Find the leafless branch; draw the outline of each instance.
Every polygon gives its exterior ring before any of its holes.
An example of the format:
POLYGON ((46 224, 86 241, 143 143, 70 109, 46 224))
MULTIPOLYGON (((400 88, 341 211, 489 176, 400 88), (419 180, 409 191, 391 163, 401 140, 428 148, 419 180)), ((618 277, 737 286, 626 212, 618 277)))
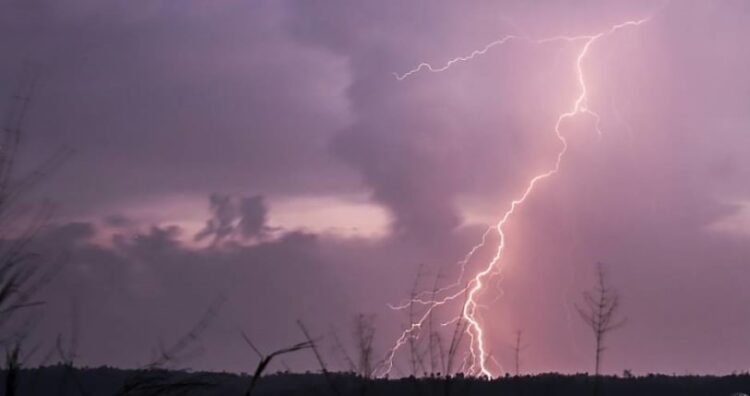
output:
POLYGON ((596 271, 597 281, 596 285, 593 290, 583 292, 583 306, 576 306, 578 312, 583 321, 592 331, 595 341, 595 370, 594 395, 598 394, 599 377, 602 358, 603 353, 606 349, 604 345, 605 338, 608 333, 623 326, 627 320, 619 316, 620 300, 618 292, 610 287, 607 283, 606 271, 602 263, 597 263, 597 267, 596 271))
POLYGON ((338 390, 334 383, 329 371, 328 370, 325 363, 320 354, 314 341, 311 337, 307 329, 301 320, 297 320, 297 324, 307 341, 311 344, 311 348, 313 352, 315 357, 318 362, 325 379, 330 389, 334 395, 340 395, 338 390))
POLYGON ((273 359, 278 356, 302 350, 312 348, 314 344, 312 341, 307 341, 298 343, 286 348, 283 348, 273 352, 267 356, 262 354, 259 349, 255 346, 247 335, 242 330, 241 332, 242 337, 254 352, 258 355, 260 359, 252 378, 249 386, 245 394, 247 396, 251 396, 252 392, 257 384, 263 373, 273 359))

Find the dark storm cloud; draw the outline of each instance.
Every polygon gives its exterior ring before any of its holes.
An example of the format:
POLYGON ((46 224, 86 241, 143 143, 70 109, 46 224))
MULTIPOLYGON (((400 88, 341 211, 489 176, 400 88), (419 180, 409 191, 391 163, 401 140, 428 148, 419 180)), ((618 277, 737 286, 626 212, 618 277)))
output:
POLYGON ((233 185, 233 191, 261 191, 269 193, 351 190, 357 180, 327 154, 326 144, 331 134, 347 122, 348 114, 343 93, 349 82, 345 59, 323 50, 307 48, 292 41, 279 26, 283 12, 275 3, 228 2, 216 9, 197 2, 170 3, 92 2, 75 1, 65 5, 54 1, 3 3, 0 51, 8 56, 0 71, 3 104, 26 64, 41 76, 28 122, 27 161, 34 163, 62 144, 76 149, 76 155, 51 180, 45 192, 78 213, 103 203, 177 192, 204 195, 206 191, 221 191, 233 185))
POLYGON ((357 120, 353 126, 339 132, 333 143, 333 153, 360 171, 373 193, 373 198, 390 209, 395 217, 394 232, 430 243, 443 238, 459 224, 459 216, 453 202, 456 190, 458 173, 455 169, 455 148, 447 145, 445 140, 451 131, 451 121, 434 112, 440 99, 430 100, 428 96, 437 93, 431 90, 412 92, 404 91, 391 76, 392 72, 409 64, 404 54, 409 48, 390 46, 399 36, 412 34, 424 26, 418 23, 407 32, 405 22, 420 12, 426 20, 434 17, 434 11, 427 6, 406 5, 396 13, 394 4, 356 6, 341 2, 318 7, 302 2, 294 2, 289 6, 292 16, 290 28, 300 40, 318 45, 349 57, 352 65, 353 79, 349 97, 357 120), (382 28, 390 33, 379 37, 368 34, 382 28), (417 98, 417 104, 408 101, 417 98))
POLYGON ((235 370, 248 370, 247 354, 238 333, 242 328, 262 345, 284 345, 299 338, 294 322, 298 319, 315 320, 314 327, 326 322, 334 323, 347 307, 346 293, 321 258, 320 243, 314 235, 297 232, 286 233, 273 240, 249 246, 235 245, 225 249, 189 249, 177 239, 182 230, 174 226, 154 227, 131 234, 115 234, 110 248, 92 244, 81 231, 94 229, 92 224, 62 224, 48 230, 40 236, 38 251, 52 255, 65 251, 66 263, 38 298, 46 300, 45 311, 35 335, 40 341, 54 339, 57 332, 67 332, 70 327, 70 301, 78 301, 80 314, 80 362, 87 364, 112 364, 134 366, 145 363, 159 340, 166 344, 174 341, 194 325, 211 302, 222 296, 226 298, 218 317, 212 321, 209 329, 197 344, 207 352, 200 358, 186 363, 198 367, 230 367, 235 370), (54 250, 47 241, 55 240, 54 250))

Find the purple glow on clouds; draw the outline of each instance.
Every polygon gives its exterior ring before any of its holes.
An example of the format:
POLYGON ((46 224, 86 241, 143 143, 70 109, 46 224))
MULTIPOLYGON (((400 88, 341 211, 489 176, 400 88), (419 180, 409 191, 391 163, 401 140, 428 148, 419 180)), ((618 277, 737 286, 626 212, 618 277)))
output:
MULTIPOLYGON (((531 175, 550 166, 555 154, 554 122, 575 96, 574 45, 512 43, 440 74, 422 73, 400 83, 392 77, 423 61, 439 63, 468 53, 508 33, 536 36, 594 33, 622 20, 645 17, 663 5, 657 1, 607 2, 479 2, 466 7, 454 2, 223 2, 11 1, 0 4, 0 52, 13 55, 0 65, 0 92, 9 96, 26 60, 43 70, 24 141, 25 164, 35 163, 63 144, 75 148, 77 154, 37 191, 60 206, 54 223, 39 237, 38 251, 70 253, 70 264, 47 290, 39 337, 46 340, 70 328, 70 300, 78 301, 81 317, 80 363, 134 366, 145 361, 158 339, 171 340, 189 327, 220 292, 229 299, 201 342, 206 353, 188 364, 197 368, 248 370, 250 362, 237 329, 242 328, 268 350, 298 340, 295 319, 302 318, 321 335, 334 326, 346 335, 357 312, 377 313, 379 349, 384 349, 407 319, 385 305, 405 299, 421 264, 429 276, 457 274, 455 263, 507 206, 531 175), (219 246, 195 237, 218 212, 208 208, 211 194, 257 199, 231 213, 231 225, 246 218, 254 233, 232 230, 219 246)), ((591 282, 594 262, 607 262, 629 324, 610 337, 604 371, 727 372, 747 369, 750 280, 750 85, 749 68, 750 3, 744 1, 671 1, 649 23, 595 43, 585 64, 592 107, 602 115, 600 139, 584 117, 563 125, 571 148, 559 175, 545 183, 509 225, 507 267, 500 285, 502 297, 487 295, 484 317, 494 357, 509 366, 513 331, 523 328, 531 346, 524 361, 528 372, 589 370, 590 341, 572 306, 591 282)), ((314 364, 304 356, 288 363, 300 371, 314 364)))

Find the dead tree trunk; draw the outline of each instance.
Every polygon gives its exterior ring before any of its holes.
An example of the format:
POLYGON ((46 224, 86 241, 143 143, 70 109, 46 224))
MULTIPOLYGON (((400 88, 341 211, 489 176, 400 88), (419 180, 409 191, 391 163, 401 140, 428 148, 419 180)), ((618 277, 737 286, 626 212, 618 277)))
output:
POLYGON ((522 343, 522 336, 523 332, 519 329, 516 333, 515 345, 513 350, 514 352, 514 363, 515 375, 516 377, 520 376, 521 370, 520 371, 521 363, 521 352, 526 348, 522 343))
POLYGON ((592 331, 595 343, 595 363, 593 393, 596 396, 599 394, 600 372, 603 353, 605 349, 604 343, 606 335, 612 331, 624 325, 625 320, 619 317, 620 300, 618 292, 610 287, 606 281, 606 273, 602 263, 597 263, 597 284, 594 289, 583 293, 583 305, 576 307, 580 316, 585 323, 592 331))

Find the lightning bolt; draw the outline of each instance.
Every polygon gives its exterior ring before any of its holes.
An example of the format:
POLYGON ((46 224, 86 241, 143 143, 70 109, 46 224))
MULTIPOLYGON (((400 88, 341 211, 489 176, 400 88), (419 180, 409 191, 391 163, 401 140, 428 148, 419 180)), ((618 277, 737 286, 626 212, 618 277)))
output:
POLYGON ((599 114, 589 108, 587 87, 583 64, 593 45, 602 38, 625 28, 638 26, 649 21, 653 16, 637 20, 630 20, 614 25, 596 34, 572 36, 556 36, 538 39, 517 35, 506 35, 465 56, 453 58, 441 66, 434 66, 429 63, 421 63, 414 68, 402 74, 394 73, 395 79, 402 81, 421 71, 440 73, 460 63, 468 62, 477 57, 484 55, 492 49, 514 40, 520 40, 539 45, 556 42, 582 43, 575 59, 575 67, 578 86, 578 94, 573 100, 569 111, 560 113, 554 126, 555 135, 560 144, 554 164, 550 169, 531 178, 518 197, 511 201, 508 209, 494 226, 488 227, 481 239, 480 243, 471 248, 464 258, 459 263, 461 270, 457 280, 433 294, 442 295, 450 291, 451 293, 438 299, 425 298, 426 293, 419 294, 412 299, 390 307, 397 310, 406 308, 414 304, 425 306, 425 312, 404 330, 386 354, 380 375, 386 375, 392 370, 394 357, 399 349, 412 337, 418 337, 421 329, 425 322, 434 311, 463 295, 465 299, 459 316, 442 324, 446 325, 461 320, 467 323, 466 331, 470 341, 468 353, 464 368, 467 374, 492 378, 493 374, 487 364, 488 360, 496 361, 488 354, 485 337, 485 331, 478 316, 478 298, 490 278, 501 273, 503 268, 502 258, 506 245, 505 227, 508 222, 533 192, 538 184, 558 173, 565 155, 568 150, 568 143, 561 131, 562 125, 565 121, 580 115, 584 115, 593 118, 595 131, 601 137, 600 118, 599 114), (499 242, 494 255, 484 267, 463 285, 467 266, 477 251, 487 245, 489 236, 494 233, 498 236, 499 242))

